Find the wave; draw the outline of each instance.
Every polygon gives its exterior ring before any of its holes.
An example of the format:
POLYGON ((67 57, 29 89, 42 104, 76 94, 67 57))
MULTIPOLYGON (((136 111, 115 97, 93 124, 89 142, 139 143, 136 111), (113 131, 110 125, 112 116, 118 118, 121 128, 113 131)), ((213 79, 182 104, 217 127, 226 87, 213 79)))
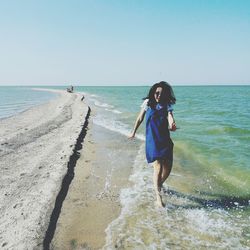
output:
MULTIPOLYGON (((93 118, 93 122, 97 125, 101 126, 107 129, 121 134, 128 137, 131 133, 131 129, 128 128, 128 126, 121 122, 113 119, 106 118, 99 116, 97 116, 93 118)), ((137 138, 143 141, 145 141, 145 136, 142 134, 137 134, 136 137, 137 138)))
POLYGON ((106 108, 113 108, 115 107, 106 103, 102 103, 94 99, 93 98, 94 102, 94 105, 99 107, 106 108))
POLYGON ((122 114, 122 112, 121 111, 114 108, 114 106, 104 102, 102 102, 96 99, 96 98, 100 96, 98 96, 94 94, 90 94, 85 92, 78 92, 80 93, 89 98, 88 99, 88 100, 94 103, 95 106, 102 108, 104 108, 106 111, 111 112, 115 114, 122 114))
POLYGON ((133 186, 135 187, 126 188, 122 189, 120 195, 120 200, 122 207, 121 212, 118 218, 111 222, 105 231, 106 233, 106 243, 103 249, 110 249, 117 248, 120 244, 117 245, 117 238, 120 232, 121 234, 124 229, 127 216, 133 213, 133 209, 136 204, 137 204, 137 200, 139 200, 140 194, 135 186, 135 185, 140 186, 141 186, 142 182, 140 181, 143 177, 143 173, 138 180, 138 182, 134 182, 134 179, 137 177, 138 165, 145 164, 145 159, 144 162, 142 158, 143 152, 143 146, 141 146, 139 150, 136 158, 133 165, 134 173, 129 177, 130 181, 132 181, 134 185, 133 186))
POLYGON ((222 134, 235 135, 250 135, 250 130, 248 128, 244 128, 235 126, 215 126, 210 128, 206 131, 208 135, 218 135, 222 134))
POLYGON ((114 109, 104 109, 107 111, 112 112, 116 114, 122 114, 122 112, 118 110, 114 109))
MULTIPOLYGON (((248 206, 247 199, 242 202, 238 199, 232 199, 222 196, 217 199, 213 197, 208 199, 207 194, 201 193, 194 195, 190 194, 187 190, 183 192, 176 190, 176 184, 181 176, 171 174, 172 181, 168 179, 166 183, 172 183, 171 188, 169 185, 163 195, 163 199, 167 202, 166 208, 159 209, 154 206, 154 199, 155 201, 152 179, 153 170, 145 161, 144 150, 143 144, 139 150, 133 166, 133 172, 129 179, 133 186, 121 190, 120 200, 122 207, 119 217, 110 223, 106 230, 106 243, 103 249, 125 249, 129 248, 134 249, 168 249, 172 246, 180 247, 190 249, 195 249, 201 247, 222 249, 229 248, 243 249, 247 244, 247 237, 242 238, 242 231, 248 227, 247 216, 244 215, 244 206, 248 206), (234 210, 233 214, 237 213, 239 216, 232 216, 230 209, 234 210)), ((183 176, 188 183, 188 179, 183 171, 183 176)))

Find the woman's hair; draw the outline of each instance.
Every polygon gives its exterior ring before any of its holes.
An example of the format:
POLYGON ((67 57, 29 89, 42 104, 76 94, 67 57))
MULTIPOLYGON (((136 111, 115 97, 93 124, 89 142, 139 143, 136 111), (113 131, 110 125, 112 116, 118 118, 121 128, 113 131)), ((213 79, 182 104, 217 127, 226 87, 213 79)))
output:
POLYGON ((149 91, 148 96, 145 98, 143 99, 149 99, 148 104, 151 108, 155 108, 155 107, 157 103, 154 95, 156 91, 157 88, 160 87, 162 88, 162 91, 160 99, 160 104, 164 105, 169 104, 175 104, 176 100, 173 90, 169 83, 162 81, 161 82, 154 84, 149 91))

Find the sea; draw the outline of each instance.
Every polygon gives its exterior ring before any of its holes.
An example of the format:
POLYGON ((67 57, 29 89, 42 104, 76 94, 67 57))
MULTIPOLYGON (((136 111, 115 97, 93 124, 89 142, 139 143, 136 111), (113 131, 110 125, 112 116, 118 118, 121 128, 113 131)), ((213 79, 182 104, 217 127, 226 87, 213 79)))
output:
MULTIPOLYGON (((172 86, 177 100, 174 106, 174 114, 178 129, 170 134, 174 144, 174 162, 171 174, 164 185, 163 200, 166 204, 166 208, 157 208, 154 203, 155 199, 152 180, 153 170, 152 166, 146 162, 144 149, 145 145, 145 124, 141 125, 133 142, 127 139, 132 130, 141 105, 149 90, 150 86, 109 86, 102 87, 76 86, 75 91, 79 92, 84 96, 84 100, 94 112, 93 117, 93 123, 107 131, 124 138, 120 142, 120 146, 126 142, 129 148, 131 143, 137 143, 138 147, 133 160, 129 186, 121 190, 120 196, 121 210, 120 216, 110 223, 106 230, 106 242, 103 249, 250 249, 250 122, 250 86, 231 85, 227 86, 172 86)), ((8 117, 31 107, 55 98, 55 94, 33 90, 32 87, 0 87, 0 118, 8 117)), ((121 154, 118 143, 112 149, 112 155, 115 160, 115 154, 121 154)), ((49 88, 65 89, 65 87, 53 87, 49 88)))
POLYGON ((6 118, 15 115, 35 106, 46 102, 56 97, 58 95, 56 94, 51 92, 37 91, 32 88, 34 87, 26 86, 0 86, 0 119, 6 118))

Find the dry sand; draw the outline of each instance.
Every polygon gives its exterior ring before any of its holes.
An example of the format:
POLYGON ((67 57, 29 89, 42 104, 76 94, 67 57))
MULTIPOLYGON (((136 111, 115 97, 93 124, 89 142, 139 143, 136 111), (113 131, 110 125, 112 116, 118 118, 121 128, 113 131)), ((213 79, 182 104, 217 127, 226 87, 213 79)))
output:
POLYGON ((1 188, 0 201, 0 247, 3 249, 42 249, 44 237, 49 223, 51 214, 55 204, 56 197, 61 187, 62 180, 67 172, 67 167, 76 144, 77 139, 83 130, 85 119, 89 111, 88 106, 81 101, 81 96, 60 91, 55 91, 61 95, 46 104, 35 107, 15 116, 5 119, 0 120, 0 184, 1 188))

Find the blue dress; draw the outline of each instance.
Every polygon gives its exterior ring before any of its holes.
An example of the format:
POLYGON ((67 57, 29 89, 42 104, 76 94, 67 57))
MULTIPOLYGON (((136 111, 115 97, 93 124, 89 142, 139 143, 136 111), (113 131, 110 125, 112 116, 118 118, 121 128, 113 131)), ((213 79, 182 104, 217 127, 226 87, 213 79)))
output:
POLYGON ((167 159, 171 161, 173 160, 173 143, 170 137, 170 133, 168 127, 168 121, 167 117, 168 113, 168 105, 162 106, 158 104, 155 109, 149 107, 146 112, 146 154, 147 162, 150 163, 154 162, 156 160, 167 159))

